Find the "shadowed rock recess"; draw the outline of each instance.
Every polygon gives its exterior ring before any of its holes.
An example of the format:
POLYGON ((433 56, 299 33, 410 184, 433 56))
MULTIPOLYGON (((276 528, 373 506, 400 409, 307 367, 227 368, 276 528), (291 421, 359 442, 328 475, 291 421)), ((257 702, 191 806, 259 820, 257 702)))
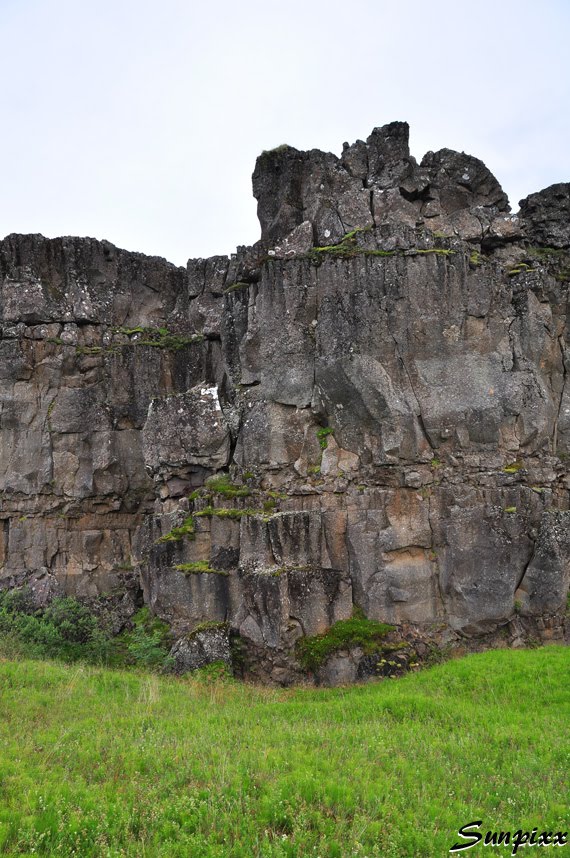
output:
POLYGON ((259 156, 252 179, 263 237, 230 257, 190 260, 186 269, 90 239, 11 235, 1 242, 0 588, 30 587, 39 606, 62 592, 88 602, 120 631, 144 602, 174 630, 173 656, 180 671, 224 659, 242 676, 283 684, 304 680, 335 683, 397 672, 447 647, 473 648, 568 638, 567 601, 570 578, 570 364, 568 298, 570 274, 570 184, 556 184, 522 201, 519 215, 512 215, 502 187, 479 159, 449 150, 428 153, 419 164, 409 154, 407 124, 398 122, 374 130, 367 141, 345 146, 341 156, 283 146, 259 156), (320 662, 302 660, 311 638, 352 617, 391 624, 384 646, 341 635, 320 662))

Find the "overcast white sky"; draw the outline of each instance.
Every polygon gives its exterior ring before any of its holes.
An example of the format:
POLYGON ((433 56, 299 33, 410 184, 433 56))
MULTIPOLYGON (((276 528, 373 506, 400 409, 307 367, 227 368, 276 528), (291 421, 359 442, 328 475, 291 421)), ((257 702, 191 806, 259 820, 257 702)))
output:
POLYGON ((2 130, 0 134, 0 161, 3 177, 0 210, 0 235, 38 231, 47 236, 89 235, 184 265, 188 258, 229 252, 260 237, 250 179, 258 152, 286 142, 301 149, 319 148, 340 154, 343 142, 367 137, 372 128, 398 119, 410 122, 412 154, 420 159, 427 150, 450 147, 482 158, 507 191, 515 212, 520 198, 555 182, 570 181, 570 3, 566 0, 453 0, 363 0, 316 2, 309 0, 251 0, 207 2, 199 0, 0 0, 2 130))

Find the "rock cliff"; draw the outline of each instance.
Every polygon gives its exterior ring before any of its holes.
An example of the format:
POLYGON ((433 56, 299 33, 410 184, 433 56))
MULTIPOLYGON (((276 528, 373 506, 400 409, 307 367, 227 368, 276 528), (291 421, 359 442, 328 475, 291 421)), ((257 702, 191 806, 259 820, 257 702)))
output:
MULTIPOLYGON (((409 155, 407 124, 398 122, 373 131, 368 140, 345 146, 341 156, 283 146, 259 156, 252 179, 262 231, 259 243, 230 257, 190 260, 185 269, 90 239, 11 235, 0 243, 1 313, 0 386, 0 588, 29 586, 40 606, 61 591, 89 602, 120 630, 143 601, 172 626, 179 669, 232 657, 243 674, 282 684, 305 678, 297 641, 320 634, 358 610, 370 619, 393 624, 392 645, 404 664, 440 645, 519 645, 529 639, 564 639, 570 572, 570 414, 568 285, 570 280, 570 184, 557 184, 522 201, 519 215, 512 215, 502 187, 480 160, 447 149, 427 154, 419 164, 409 155)), ((364 647, 347 645, 321 664, 316 680, 332 683, 390 670, 364 647)))

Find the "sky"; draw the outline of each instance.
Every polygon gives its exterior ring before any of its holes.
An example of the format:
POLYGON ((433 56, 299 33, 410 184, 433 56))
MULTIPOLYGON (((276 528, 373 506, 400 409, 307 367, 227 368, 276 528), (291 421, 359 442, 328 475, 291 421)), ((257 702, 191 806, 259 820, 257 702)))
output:
POLYGON ((419 160, 428 149, 453 148, 481 158, 500 181, 516 212, 520 199, 555 182, 570 181, 570 77, 568 59, 570 4, 567 0, 488 0, 427 3, 423 0, 302 0, 233 0, 159 0, 0 0, 1 163, 0 234, 39 232, 46 236, 75 235, 106 239, 126 249, 164 257, 181 266, 190 258, 232 253, 237 245, 252 244, 260 235, 250 180, 258 153, 283 143, 341 153, 343 143, 366 138, 373 128, 398 119, 410 123, 410 151, 419 160))

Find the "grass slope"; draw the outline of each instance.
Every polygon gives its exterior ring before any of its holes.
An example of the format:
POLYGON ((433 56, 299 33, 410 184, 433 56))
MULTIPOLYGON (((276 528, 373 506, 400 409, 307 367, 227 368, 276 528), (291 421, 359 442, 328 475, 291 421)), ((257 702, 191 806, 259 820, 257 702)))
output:
MULTIPOLYGON (((446 856, 460 826, 482 818, 482 831, 540 827, 556 831, 568 829, 569 724, 570 720, 569 650, 558 646, 530 651, 496 651, 452 661, 400 680, 345 689, 275 690, 228 683, 212 683, 41 662, 0 662, 0 854, 78 856, 155 856, 209 858, 396 856, 446 856)), ((510 855, 510 849, 477 846, 465 855, 510 855)))

